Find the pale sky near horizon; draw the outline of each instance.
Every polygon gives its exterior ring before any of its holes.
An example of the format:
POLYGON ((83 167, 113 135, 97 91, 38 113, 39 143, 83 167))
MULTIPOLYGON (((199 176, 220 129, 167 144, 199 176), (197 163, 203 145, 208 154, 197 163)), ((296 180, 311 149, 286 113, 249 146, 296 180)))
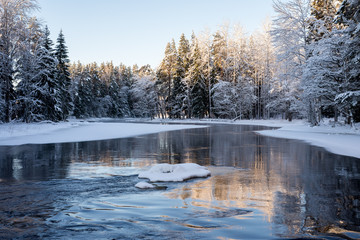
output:
POLYGON ((213 34, 225 21, 231 25, 240 24, 244 29, 246 33, 251 33, 262 28, 263 23, 274 14, 272 6, 272 0, 183 0, 179 1, 171 0, 38 0, 40 9, 35 15, 42 19, 44 25, 48 25, 54 43, 59 33, 62 28, 69 51, 69 55, 71 62, 79 61, 83 63, 98 62, 98 63, 112 61, 116 65, 122 63, 128 66, 135 64, 142 65, 149 64, 155 69, 163 58, 166 45, 173 37, 176 43, 183 32, 189 40, 193 30, 196 35, 208 28, 213 34))

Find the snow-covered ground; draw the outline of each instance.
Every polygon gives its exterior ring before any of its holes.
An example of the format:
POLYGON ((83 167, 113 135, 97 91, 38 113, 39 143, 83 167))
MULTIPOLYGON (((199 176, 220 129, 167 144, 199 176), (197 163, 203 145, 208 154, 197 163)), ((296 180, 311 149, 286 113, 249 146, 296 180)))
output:
POLYGON ((122 138, 142 135, 161 132, 193 128, 199 128, 205 126, 185 125, 167 125, 155 124, 133 123, 122 123, 100 122, 92 122, 72 120, 68 122, 52 123, 42 122, 44 123, 32 123, 28 124, 22 123, 14 123, 0 124, 0 145, 5 145, 40 144, 53 143, 76 142, 99 140, 122 138))
POLYGON ((278 129, 274 130, 270 130, 258 131, 259 134, 272 137, 292 139, 302 140, 316 146, 322 147, 331 152, 337 154, 360 158, 360 133, 359 128, 356 128, 348 126, 339 126, 333 127, 330 125, 322 125, 314 127, 311 127, 306 124, 296 124, 292 125, 285 125, 278 129))
MULTIPOLYGON (((257 133, 263 135, 272 137, 302 140, 316 146, 322 147, 331 152, 342 155, 360 158, 360 123, 358 123, 354 126, 336 124, 336 127, 330 120, 326 120, 320 124, 320 126, 311 127, 306 121, 301 120, 297 120, 290 122, 286 120, 240 120, 236 121, 228 120, 205 119, 201 120, 183 120, 179 121, 175 120, 170 122, 177 123, 184 122, 188 123, 207 124, 215 123, 228 124, 251 125, 257 125, 273 127, 277 127, 279 129, 258 131, 257 133)), ((164 122, 161 120, 154 120, 160 122, 164 122)))

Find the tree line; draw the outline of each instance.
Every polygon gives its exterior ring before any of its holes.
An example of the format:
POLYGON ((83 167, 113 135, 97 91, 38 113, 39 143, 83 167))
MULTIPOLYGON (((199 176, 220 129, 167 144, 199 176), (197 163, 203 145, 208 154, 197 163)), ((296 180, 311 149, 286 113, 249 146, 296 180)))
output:
POLYGON ((15 119, 27 122, 47 120, 61 121, 72 115, 78 118, 93 117, 127 117, 196 118, 263 119, 279 117, 288 119, 297 118, 306 118, 314 125, 319 124, 323 117, 333 117, 336 122, 342 117, 348 123, 360 120, 360 65, 359 0, 306 0, 274 1, 275 17, 273 21, 265 24, 262 31, 250 35, 245 34, 240 26, 231 27, 225 24, 213 33, 205 31, 197 35, 193 33, 189 40, 183 33, 178 41, 172 40, 166 46, 163 60, 155 71, 148 65, 140 67, 136 66, 129 67, 122 64, 114 66, 112 62, 97 64, 69 63, 68 54, 64 36, 60 31, 55 47, 49 37, 49 30, 41 26, 37 20, 29 14, 37 8, 34 0, 0 0, 0 121, 7 122, 15 119))
POLYGON ((277 54, 277 76, 282 97, 273 103, 275 107, 285 101, 287 110, 292 113, 307 118, 312 125, 318 125, 324 117, 333 117, 336 123, 341 116, 348 124, 360 121, 360 20, 360 0, 293 0, 285 2, 277 0, 273 3, 277 15, 273 22, 272 36, 277 54))
POLYGON ((71 81, 68 66, 69 61, 64 36, 61 31, 57 39, 57 43, 55 47, 49 37, 50 33, 47 27, 43 28, 37 19, 30 16, 30 12, 38 8, 34 0, 0 0, 0 114, 0 121, 4 122, 8 122, 15 119, 27 122, 40 121, 44 120, 59 121, 64 120, 68 117, 72 110, 72 100, 69 91, 71 85, 71 81))

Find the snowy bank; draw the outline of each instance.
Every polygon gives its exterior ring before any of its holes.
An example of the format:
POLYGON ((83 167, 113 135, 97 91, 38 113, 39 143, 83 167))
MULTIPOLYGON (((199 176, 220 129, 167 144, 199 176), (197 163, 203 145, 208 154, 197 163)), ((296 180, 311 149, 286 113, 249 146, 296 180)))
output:
POLYGON ((169 131, 205 127, 207 126, 183 125, 169 125, 153 124, 131 123, 90 122, 72 121, 71 122, 49 123, 32 123, 28 124, 22 123, 14 123, 0 124, 0 145, 5 145, 40 144, 54 143, 77 142, 101 140, 123 138, 162 132, 169 131))
MULTIPOLYGON (((284 120, 240 120, 234 121, 230 120, 208 119, 201 119, 199 120, 186 120, 164 121, 166 122, 195 124, 226 124, 249 125, 253 125, 273 127, 277 127, 278 129, 258 131, 256 133, 266 136, 289 139, 302 140, 310 144, 324 148, 328 151, 336 154, 360 158, 360 123, 352 127, 348 125, 343 125, 331 123, 328 119, 322 122, 320 126, 310 127, 308 123, 302 120, 295 120, 291 122, 284 120)), ((164 122, 163 120, 156 120, 154 121, 164 122)))
POLYGON ((336 154, 349 156, 353 157, 360 158, 360 135, 357 130, 346 127, 337 127, 333 128, 329 126, 312 127, 304 125, 290 125, 274 130, 268 130, 258 131, 259 134, 266 136, 281 138, 291 139, 302 140, 316 146, 322 147, 331 152, 336 154))
POLYGON ((179 182, 187 180, 193 178, 198 178, 207 177, 211 175, 210 171, 207 168, 194 163, 185 163, 181 164, 159 164, 152 167, 148 170, 143 172, 138 175, 139 178, 146 178, 153 182, 179 182))

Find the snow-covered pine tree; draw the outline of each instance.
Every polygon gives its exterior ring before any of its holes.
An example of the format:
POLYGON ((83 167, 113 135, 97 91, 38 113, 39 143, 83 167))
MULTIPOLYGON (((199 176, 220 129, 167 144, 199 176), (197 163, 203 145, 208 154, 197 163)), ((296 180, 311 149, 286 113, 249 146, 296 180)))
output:
POLYGON ((219 80, 226 81, 229 79, 225 79, 225 62, 227 57, 226 54, 226 40, 224 36, 222 35, 220 31, 217 31, 213 37, 212 49, 211 51, 215 73, 216 79, 219 80))
POLYGON ((317 125, 321 120, 323 116, 328 117, 334 117, 336 122, 338 115, 338 105, 334 100, 340 89, 340 85, 344 78, 344 63, 343 59, 345 38, 340 34, 338 30, 334 29, 332 32, 315 42, 309 44, 309 48, 311 48, 311 56, 309 56, 304 67, 303 80, 303 98, 312 103, 312 107, 307 109, 311 110, 308 114, 309 120, 313 125, 317 125))
POLYGON ((339 0, 312 0, 310 3, 311 8, 310 13, 311 15, 308 21, 308 28, 307 41, 310 43, 316 41, 320 39, 329 32, 331 32, 334 27, 334 17, 336 13, 339 6, 339 0))
POLYGON ((202 62, 200 50, 196 39, 191 50, 190 65, 189 70, 187 74, 187 78, 189 82, 188 86, 190 98, 186 100, 191 103, 191 111, 187 110, 191 113, 191 117, 202 118, 206 115, 208 108, 207 103, 208 105, 208 94, 206 84, 206 80, 204 77, 202 66, 202 62))
POLYGON ((183 33, 180 38, 178 46, 178 54, 181 60, 182 66, 184 73, 187 72, 190 64, 190 59, 189 61, 190 55, 190 44, 189 42, 186 38, 184 33, 183 33))
POLYGON ((45 37, 38 24, 35 20, 30 26, 27 32, 29 41, 22 43, 22 48, 21 55, 17 61, 17 65, 16 67, 17 71, 15 75, 17 81, 19 82, 16 89, 17 93, 17 117, 26 122, 33 122, 48 119, 48 110, 47 105, 51 96, 49 85, 49 80, 51 77, 51 66, 49 66, 49 59, 53 59, 51 55, 45 47, 45 37))
POLYGON ((303 98, 308 103, 307 112, 309 122, 313 125, 318 125, 324 115, 328 117, 334 116, 337 121, 337 108, 334 99, 339 89, 339 83, 342 77, 341 75, 343 63, 342 58, 342 51, 344 47, 342 36, 338 34, 334 21, 337 5, 336 7, 337 0, 313 0, 311 3, 311 15, 309 22, 307 36, 307 58, 303 70, 302 82, 303 94, 303 98))
POLYGON ((184 37, 180 38, 179 51, 181 47, 181 56, 177 51, 174 40, 172 41, 171 46, 173 50, 173 60, 174 62, 171 68, 172 81, 171 92, 170 97, 167 103, 168 114, 170 118, 181 118, 184 116, 186 92, 185 91, 186 87, 183 81, 185 74, 185 69, 189 67, 189 61, 188 56, 187 41, 184 37))
MULTIPOLYGON (((170 46, 171 52, 169 56, 169 61, 170 65, 169 66, 170 76, 169 91, 166 103, 166 110, 169 118, 176 118, 175 114, 177 113, 178 109, 173 110, 174 106, 176 109, 178 104, 176 101, 176 97, 175 95, 177 90, 174 91, 175 78, 178 78, 175 80, 179 81, 181 77, 181 66, 179 57, 174 39, 171 40, 170 46)), ((179 87, 179 84, 177 84, 177 87, 179 87)))
POLYGON ((88 77, 88 72, 86 67, 84 66, 79 62, 78 63, 74 63, 70 68, 71 78, 73 81, 74 92, 73 101, 74 106, 73 110, 73 114, 76 118, 80 118, 87 117, 88 113, 87 109, 90 104, 90 101, 86 102, 86 90, 88 87, 87 81, 86 81, 88 77))
POLYGON ((158 101, 155 85, 154 76, 144 76, 136 79, 132 88, 130 92, 131 99, 133 103, 133 110, 132 112, 135 117, 145 117, 154 118, 157 114, 158 101))
POLYGON ((50 94, 45 100, 46 108, 45 114, 47 119, 54 121, 59 121, 61 118, 61 110, 57 107, 60 106, 61 101, 59 88, 59 84, 56 78, 57 70, 57 63, 58 65, 57 59, 55 55, 55 51, 53 47, 53 43, 50 37, 50 31, 46 25, 43 31, 43 40, 42 42, 44 50, 46 54, 43 60, 44 67, 46 67, 48 71, 46 77, 44 74, 45 79, 43 80, 47 82, 48 90, 50 94))
POLYGON ((100 74, 101 69, 99 67, 96 63, 91 63, 89 69, 90 67, 89 74, 89 79, 91 87, 90 89, 91 91, 91 105, 90 116, 99 117, 103 117, 107 116, 109 105, 110 107, 110 100, 108 96, 107 98, 108 92, 108 90, 106 84, 101 78, 101 72, 100 74))
POLYGON ((62 30, 61 30, 58 36, 57 40, 57 44, 55 50, 55 55, 57 59, 57 64, 58 62, 57 68, 56 77, 58 89, 55 90, 60 92, 60 100, 61 98, 60 106, 56 106, 56 110, 61 112, 61 120, 65 120, 71 113, 73 105, 70 93, 71 82, 69 70, 69 63, 70 61, 68 57, 68 51, 65 40, 62 30))
POLYGON ((0 96, 0 112, 2 112, 0 121, 8 122, 15 115, 14 106, 15 101, 14 76, 15 71, 14 67, 20 53, 22 42, 28 41, 23 33, 25 32, 31 17, 30 15, 31 11, 37 8, 36 0, 0 0, 0 89, 1 87, 0 96))
POLYGON ((121 82, 120 105, 121 111, 123 116, 130 116, 131 114, 132 104, 129 92, 133 84, 134 80, 133 75, 130 69, 121 63, 119 67, 117 67, 117 71, 119 75, 119 81, 121 82))
POLYGON ((169 103, 171 111, 172 112, 168 115, 174 118, 182 118, 184 115, 185 105, 184 107, 186 97, 185 88, 185 83, 184 85, 183 80, 185 73, 184 69, 182 66, 182 62, 180 57, 178 57, 175 66, 176 70, 173 77, 173 85, 169 103))
POLYGON ((233 83, 231 82, 221 81, 221 80, 216 83, 212 89, 213 94, 213 111, 215 115, 221 118, 235 118, 236 114, 237 114, 236 99, 236 91, 233 83))
POLYGON ((211 117, 215 117, 212 107, 214 106, 212 97, 213 95, 211 89, 213 88, 217 81, 216 77, 216 73, 214 65, 214 57, 212 56, 213 38, 212 40, 213 35, 210 32, 206 31, 201 34, 197 39, 199 45, 201 56, 201 67, 207 91, 206 91, 208 99, 207 100, 207 105, 208 107, 207 112, 207 116, 211 117))
POLYGON ((158 89, 160 108, 161 114, 164 118, 165 115, 171 115, 171 107, 169 103, 171 98, 173 82, 173 76, 176 71, 175 66, 177 59, 177 54, 174 41, 173 39, 171 44, 170 41, 166 46, 165 51, 165 55, 157 71, 156 76, 157 74, 157 79, 156 84, 158 89))
POLYGON ((343 73, 344 75, 344 81, 341 85, 339 93, 336 97, 336 102, 340 104, 342 112, 347 118, 347 123, 352 125, 352 121, 360 122, 360 50, 360 0, 344 0, 337 14, 337 21, 343 28, 342 33, 347 40, 344 47, 345 50, 344 55, 344 64, 345 68, 343 73))

